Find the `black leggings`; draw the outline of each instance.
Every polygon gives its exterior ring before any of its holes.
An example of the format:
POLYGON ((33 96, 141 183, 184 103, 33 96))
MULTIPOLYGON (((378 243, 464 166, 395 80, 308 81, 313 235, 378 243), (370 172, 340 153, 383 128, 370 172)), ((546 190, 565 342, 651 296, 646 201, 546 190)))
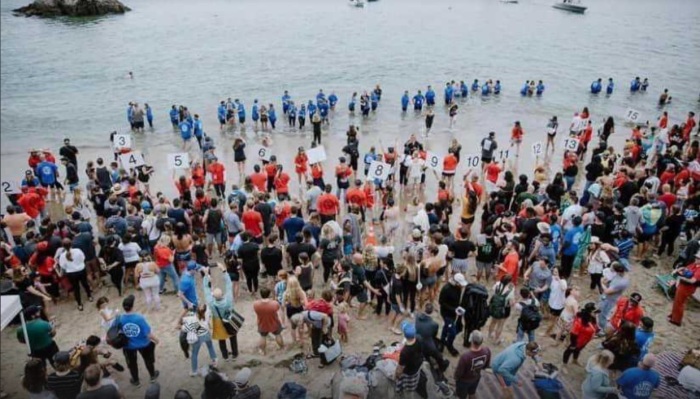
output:
POLYGON ((151 342, 147 347, 132 350, 130 349, 123 349, 124 354, 131 377, 134 381, 139 381, 139 373, 137 359, 137 353, 141 353, 143 359, 150 377, 154 377, 155 373, 155 343, 151 342))
MULTIPOLYGON (((229 336, 228 341, 230 342, 231 348, 230 355, 234 358, 238 357, 239 353, 238 351, 237 334, 229 336)), ((219 347, 221 352, 224 359, 228 359, 229 353, 226 342, 228 340, 218 340, 219 347)))
POLYGON ((412 314, 415 310, 416 304, 417 282, 412 282, 404 279, 403 284, 403 302, 404 308, 409 309, 412 314), (410 299, 410 309, 408 303, 410 299))
POLYGON ((602 287, 601 282, 603 275, 604 274, 592 273, 594 274, 590 274, 590 281, 591 279, 590 285, 590 289, 592 290, 597 288, 599 292, 603 293, 602 292, 602 287))
POLYGON ((570 276, 573 268, 573 264, 575 259, 575 256, 563 255, 561 257, 561 272, 560 274, 562 279, 568 279, 570 276))
POLYGON ((66 273, 66 276, 70 282, 72 286, 75 299, 78 305, 81 306, 82 304, 80 288, 81 284, 89 298, 92 298, 92 293, 88 282, 86 270, 83 270, 78 272, 66 273))
POLYGON ((327 283, 333 271, 334 261, 330 261, 330 262, 322 260, 323 270, 323 275, 324 283, 327 283))
POLYGON ((380 294, 377 298, 377 303, 375 309, 375 314, 377 315, 381 315, 382 307, 383 305, 385 308, 385 315, 389 315, 391 307, 390 303, 389 302, 388 296, 380 286, 379 290, 380 294))
POLYGON ((673 254, 675 246, 675 242, 678 236, 670 234, 663 234, 662 232, 661 238, 661 242, 657 254, 662 255, 667 248, 667 254, 669 257, 673 254))
POLYGON ((52 298, 58 298, 60 295, 58 280, 51 276, 40 276, 40 280, 42 284, 46 284, 47 285, 46 289, 49 294, 52 298))
POLYGON ((303 129, 303 128, 305 124, 305 118, 301 117, 298 118, 299 125, 299 129, 303 129))
POLYGON ((124 270, 122 266, 115 266, 108 271, 111 280, 113 284, 117 287, 119 295, 120 297, 122 294, 122 289, 123 282, 124 270))
POLYGON ((248 289, 251 293, 256 293, 258 289, 258 282, 259 268, 253 269, 247 269, 245 268, 243 269, 248 289))
POLYGON ((221 183, 223 184, 214 184, 215 191, 218 197, 223 198, 225 198, 225 184, 221 183))
POLYGON ((564 351, 563 356, 563 364, 567 364, 572 354, 575 361, 577 361, 580 353, 583 348, 569 347, 564 351))

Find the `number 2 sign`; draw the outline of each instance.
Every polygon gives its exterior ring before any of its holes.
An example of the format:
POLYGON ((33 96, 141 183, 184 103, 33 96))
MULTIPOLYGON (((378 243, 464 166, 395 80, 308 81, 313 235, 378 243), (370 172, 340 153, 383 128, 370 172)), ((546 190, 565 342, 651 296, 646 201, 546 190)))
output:
POLYGON ((189 155, 188 153, 174 153, 172 154, 168 154, 168 165, 170 169, 184 169, 189 168, 190 164, 189 155))
POLYGON ((19 184, 15 181, 6 181, 4 180, 0 182, 0 189, 5 195, 17 194, 21 193, 21 190, 19 184))
POLYGON ((391 170, 391 165, 382 162, 376 161, 372 161, 369 168, 368 173, 368 177, 373 179, 377 179, 383 181, 384 181, 389 177, 391 170))

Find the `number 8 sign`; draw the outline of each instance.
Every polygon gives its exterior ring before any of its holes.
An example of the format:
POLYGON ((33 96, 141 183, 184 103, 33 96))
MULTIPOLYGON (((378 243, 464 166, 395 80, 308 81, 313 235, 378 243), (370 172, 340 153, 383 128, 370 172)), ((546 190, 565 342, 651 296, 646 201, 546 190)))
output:
POLYGON ((391 165, 382 162, 376 161, 372 161, 369 168, 368 173, 368 177, 372 179, 376 179, 384 181, 389 177, 391 170, 391 165))

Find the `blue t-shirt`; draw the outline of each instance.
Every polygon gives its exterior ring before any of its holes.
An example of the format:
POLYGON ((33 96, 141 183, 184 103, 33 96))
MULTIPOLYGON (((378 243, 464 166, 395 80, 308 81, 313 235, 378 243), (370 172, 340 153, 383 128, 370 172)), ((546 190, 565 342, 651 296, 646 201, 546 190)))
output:
POLYGON ((579 243, 581 236, 583 233, 583 229, 581 226, 574 227, 566 232, 564 239, 565 246, 563 250, 563 254, 569 256, 575 256, 578 251, 579 243))
POLYGON ((58 168, 55 164, 45 161, 38 164, 36 169, 40 180, 43 184, 55 184, 56 180, 55 174, 58 168))
POLYGON ((620 387, 625 398, 630 399, 646 399, 651 397, 652 391, 660 385, 660 376, 658 372, 653 370, 646 370, 636 367, 627 370, 617 379, 617 383, 620 387))
POLYGON ((190 302, 196 307, 198 304, 196 289, 196 284, 194 276, 188 272, 182 275, 180 279, 179 291, 182 292, 186 299, 190 302))
POLYGON ((179 125, 181 136, 183 140, 187 140, 191 139, 192 135, 190 124, 186 121, 182 121, 179 125))
POLYGON ((295 237, 297 233, 301 232, 303 228, 305 223, 303 219, 298 217, 290 217, 283 222, 282 227, 284 228, 288 243, 295 242, 295 237))
POLYGON ((653 343, 655 337, 655 333, 648 331, 644 331, 638 328, 635 335, 635 340, 636 344, 640 350, 639 358, 640 360, 644 358, 648 352, 650 347, 653 343))
POLYGON ((408 105, 410 101, 409 96, 405 94, 404 94, 401 99, 401 103, 403 108, 406 108, 408 105))
POLYGON ((120 315, 116 321, 122 325, 122 331, 129 339, 125 349, 135 350, 147 347, 150 343, 149 335, 151 331, 151 327, 147 322, 143 315, 135 313, 127 314, 120 315))
POLYGON ((177 122, 179 119, 179 113, 177 109, 171 109, 169 113, 171 121, 172 122, 177 122))
POLYGON ((555 225, 550 225, 550 232, 555 251, 555 252, 559 254, 560 240, 562 233, 561 228, 562 227, 557 224, 553 224, 555 225))

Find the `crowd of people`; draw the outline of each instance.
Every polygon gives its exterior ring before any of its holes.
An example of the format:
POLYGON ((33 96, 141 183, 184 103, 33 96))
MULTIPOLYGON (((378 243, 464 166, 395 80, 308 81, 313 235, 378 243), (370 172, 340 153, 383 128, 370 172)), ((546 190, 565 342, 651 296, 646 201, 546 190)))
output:
MULTIPOLYGON (((324 160, 311 164, 302 146, 291 165, 282 165, 274 155, 247 168, 246 140, 236 136, 233 147, 238 179, 226 174, 230 160, 219 159, 213 136, 205 134, 200 119, 185 108, 173 106, 171 121, 186 142, 193 137, 200 139, 190 167, 172 181, 179 195, 152 194, 148 181, 157 170, 145 164, 132 168, 117 162, 118 155, 130 154, 131 148, 115 147, 115 161, 108 167, 102 157, 85 163, 85 186, 78 175, 78 149, 67 140, 58 152, 66 173, 64 180, 51 150, 31 151, 20 192, 12 194, 2 221, 1 254, 5 292, 21 295, 31 356, 25 367, 23 386, 34 398, 121 398, 118 382, 123 369, 108 348, 122 349, 131 385, 141 386, 137 358, 140 353, 152 383, 145 396, 158 390, 157 349, 161 338, 153 333, 147 315, 160 311, 163 300, 183 303, 176 323, 191 377, 205 374, 202 398, 261 398, 261 388, 250 384, 251 369, 243 368, 230 380, 220 370, 214 340, 223 359, 231 362, 239 356, 238 329, 253 328, 260 334, 255 350, 267 355, 269 337, 278 348, 300 347, 322 367, 328 366, 320 347, 333 335, 345 343, 364 338, 353 325, 370 317, 390 335, 405 338, 395 373, 397 391, 416 390, 424 360, 444 373, 455 356, 454 383, 459 398, 475 397, 483 369, 492 369, 506 397, 513 397, 514 387, 523 383, 517 372, 529 357, 539 362, 543 345, 562 346, 560 367, 565 374, 584 349, 599 345, 588 361, 580 394, 585 398, 604 398, 611 392, 630 398, 647 398, 660 383, 652 347, 655 323, 682 325, 686 303, 700 282, 700 236, 698 230, 700 159, 697 123, 691 111, 683 124, 670 126, 666 112, 654 123, 634 126, 628 134, 609 117, 594 148, 589 109, 576 114, 567 133, 573 144, 564 151, 563 165, 537 164, 532 174, 517 174, 492 131, 481 142, 481 167, 470 167, 463 177, 456 175, 463 146, 454 138, 440 165, 432 165, 424 144, 413 134, 400 146, 370 147, 361 159, 359 131, 351 125, 337 165, 324 160), (667 316, 646 314, 641 293, 629 292, 630 280, 640 262, 653 258, 673 266, 675 298, 667 316), (78 311, 85 311, 82 290, 95 308, 101 331, 72 348, 59 348, 54 338, 61 315, 57 304, 72 291, 78 311), (516 319, 515 341, 492 357, 491 350, 502 344, 507 320, 516 319), (106 283, 117 287, 121 310, 102 294, 106 283), (243 321, 238 310, 251 299, 255 320, 243 321), (626 135, 624 149, 606 143, 611 134, 626 135), (198 353, 206 344, 210 364, 201 371, 198 353), (297 176, 298 190, 290 189, 292 169, 297 176), (135 312, 136 302, 144 302, 146 314, 135 312), (461 332, 464 350, 453 345, 461 332), (681 251, 675 249, 682 236, 686 242, 681 251), (170 286, 176 295, 162 297, 170 286), (63 182, 72 195, 67 202, 63 182), (117 347, 118 335, 127 343, 117 347)), ((303 128, 306 116, 320 127, 311 148, 321 145, 321 127, 337 103, 337 97, 319 92, 316 103, 296 105, 286 91, 281 106, 289 125, 303 128)), ((238 100, 221 101, 218 112, 221 127, 246 121, 245 106, 238 100)), ((274 106, 259 106, 256 99, 251 110, 253 122, 275 128, 274 106)), ((362 115, 375 109, 382 96, 379 86, 359 99, 362 115)), ((129 104, 129 123, 138 132, 150 112, 129 104)), ((414 109, 435 107, 435 95, 431 88, 413 97, 414 109)), ((465 84, 446 83, 445 103, 451 111, 455 95, 464 96, 465 84)), ((517 156, 525 132, 517 121, 510 135, 510 148, 517 156)), ((557 117, 547 123, 546 136, 557 136, 557 117)), ((497 95, 501 83, 487 81, 488 90, 497 95)), ((191 397, 182 390, 175 398, 191 397)), ((354 113, 355 94, 348 109, 354 113)), ((480 90, 476 79, 470 90, 480 90)), ((16 336, 25 342, 22 328, 16 336)))

